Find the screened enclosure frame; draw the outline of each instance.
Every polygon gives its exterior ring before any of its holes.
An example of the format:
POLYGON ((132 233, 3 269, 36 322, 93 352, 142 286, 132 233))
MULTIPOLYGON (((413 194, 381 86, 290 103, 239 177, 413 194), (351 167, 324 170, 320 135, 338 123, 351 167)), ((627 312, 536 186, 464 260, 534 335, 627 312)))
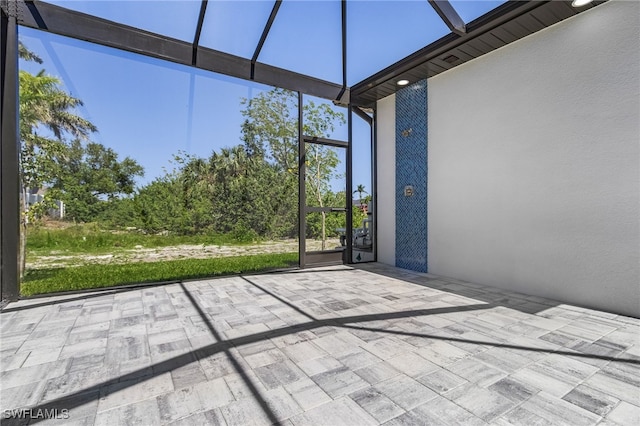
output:
MULTIPOLYGON (((272 8, 251 58, 245 58, 202 46, 200 40, 207 10, 208 0, 201 0, 192 41, 184 41, 40 1, 18 0, 0 0, 1 11, 0 52, 2 61, 0 81, 2 97, 0 167, 1 184, 0 205, 0 232, 2 240, 0 247, 0 300, 13 300, 19 296, 18 255, 20 219, 19 208, 19 169, 18 46, 18 27, 22 26, 139 54, 196 68, 260 83, 330 100, 347 108, 349 120, 348 144, 352 144, 351 116, 355 114, 369 123, 372 129, 373 188, 371 192, 376 193, 375 144, 375 102, 398 91, 397 81, 402 79, 412 83, 431 77, 605 2, 597 1, 580 8, 571 7, 571 1, 508 1, 470 22, 465 22, 448 0, 426 0, 451 32, 410 55, 349 87, 347 83, 347 0, 342 0, 340 9, 342 84, 338 84, 260 62, 260 55, 283 0, 274 0, 272 8), (364 111, 373 112, 373 118, 364 111)), ((347 151, 347 186, 351 186, 351 147, 347 151)), ((352 224, 348 213, 348 233, 352 224)), ((377 226, 374 214, 374 233, 377 226)))

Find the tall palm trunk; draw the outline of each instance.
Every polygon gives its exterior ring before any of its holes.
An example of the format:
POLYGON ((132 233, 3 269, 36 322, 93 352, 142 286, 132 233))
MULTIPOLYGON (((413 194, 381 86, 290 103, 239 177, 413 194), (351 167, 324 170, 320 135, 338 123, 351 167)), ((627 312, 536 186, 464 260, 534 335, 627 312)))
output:
POLYGON ((20 244, 18 256, 18 274, 20 281, 24 277, 24 273, 26 268, 26 239, 28 219, 27 212, 27 207, 28 203, 27 196, 27 191, 25 187, 21 188, 22 195, 20 216, 19 242, 20 244))

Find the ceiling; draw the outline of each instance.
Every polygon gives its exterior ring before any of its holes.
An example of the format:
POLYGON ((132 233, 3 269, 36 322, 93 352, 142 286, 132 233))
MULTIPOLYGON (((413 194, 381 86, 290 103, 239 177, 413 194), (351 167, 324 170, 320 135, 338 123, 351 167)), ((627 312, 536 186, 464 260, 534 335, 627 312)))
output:
POLYGON ((375 0, 275 0, 91 1, 52 0, 48 2, 17 0, 17 18, 20 25, 241 78, 298 91, 338 102, 371 108, 376 101, 398 91, 397 81, 403 79, 413 82, 436 75, 595 6, 603 1, 579 8, 572 7, 570 1, 438 0, 383 1, 375 0))

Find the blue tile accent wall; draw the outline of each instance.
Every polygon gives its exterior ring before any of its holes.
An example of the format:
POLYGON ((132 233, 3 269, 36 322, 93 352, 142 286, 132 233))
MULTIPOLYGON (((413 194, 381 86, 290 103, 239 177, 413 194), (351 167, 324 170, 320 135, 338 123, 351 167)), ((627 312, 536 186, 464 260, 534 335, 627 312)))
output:
POLYGON ((420 272, 427 272, 427 81, 423 80, 399 90, 396 94, 396 266, 420 272), (413 186, 413 196, 405 196, 405 186, 413 186))

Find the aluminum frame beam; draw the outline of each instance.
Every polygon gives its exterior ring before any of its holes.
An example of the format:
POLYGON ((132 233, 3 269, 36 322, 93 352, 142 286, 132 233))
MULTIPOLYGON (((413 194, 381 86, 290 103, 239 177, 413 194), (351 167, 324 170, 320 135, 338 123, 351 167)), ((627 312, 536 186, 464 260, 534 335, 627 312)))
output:
POLYGON ((0 235, 1 239, 0 250, 0 294, 2 300, 16 300, 19 295, 19 279, 18 256, 20 236, 19 185, 19 115, 18 62, 18 40, 17 11, 15 2, 3 0, 1 4, 0 21, 0 55, 1 59, 0 74, 0 90, 2 98, 0 105, 1 142, 0 147, 0 235))
POLYGON ((262 34, 257 46, 251 59, 251 70, 250 75, 252 81, 255 76, 255 66, 260 53, 267 38, 268 34, 280 8, 282 0, 276 0, 273 7, 262 34))
POLYGON ((428 0, 429 3, 451 31, 459 35, 463 35, 466 34, 466 25, 464 21, 453 7, 448 0, 428 0))
POLYGON ((298 92, 298 180, 298 198, 299 202, 298 211, 298 230, 299 252, 299 267, 304 268, 306 264, 306 189, 305 185, 306 163, 306 156, 305 143, 303 133, 303 96, 302 92, 298 92))
POLYGON ((353 221, 352 208, 353 201, 352 197, 353 183, 353 155, 352 150, 353 142, 353 109, 351 104, 349 104, 347 114, 348 136, 348 143, 346 155, 346 160, 347 164, 346 171, 346 185, 347 187, 345 192, 347 209, 346 214, 346 254, 345 263, 349 264, 353 264, 353 221))
POLYGON ((202 0, 198 20, 196 30, 194 37, 194 40, 192 44, 192 61, 191 65, 194 66, 197 62, 198 48, 205 16, 208 3, 208 0, 202 0))
POLYGON ((336 101, 340 101, 343 95, 347 89, 347 11, 346 0, 341 0, 341 41, 342 63, 342 88, 337 98, 336 97, 336 101))
POLYGON ((315 144, 328 146, 340 148, 349 148, 349 142, 340 140, 326 138, 313 136, 303 135, 303 141, 306 143, 311 143, 315 144))
MULTIPOLYGON (((196 53, 196 64, 193 64, 193 44, 72 10, 39 1, 31 1, 17 0, 19 9, 18 24, 24 26, 101 45, 198 68, 251 81, 251 60, 215 50, 198 46, 196 53)), ((256 61, 253 81, 332 100, 337 99, 342 89, 341 85, 261 63, 256 61)), ((349 89, 343 97, 348 101, 349 89)))
POLYGON ((370 116, 358 106, 353 106, 352 104, 351 108, 354 113, 359 117, 365 121, 371 126, 373 125, 373 118, 370 116))

